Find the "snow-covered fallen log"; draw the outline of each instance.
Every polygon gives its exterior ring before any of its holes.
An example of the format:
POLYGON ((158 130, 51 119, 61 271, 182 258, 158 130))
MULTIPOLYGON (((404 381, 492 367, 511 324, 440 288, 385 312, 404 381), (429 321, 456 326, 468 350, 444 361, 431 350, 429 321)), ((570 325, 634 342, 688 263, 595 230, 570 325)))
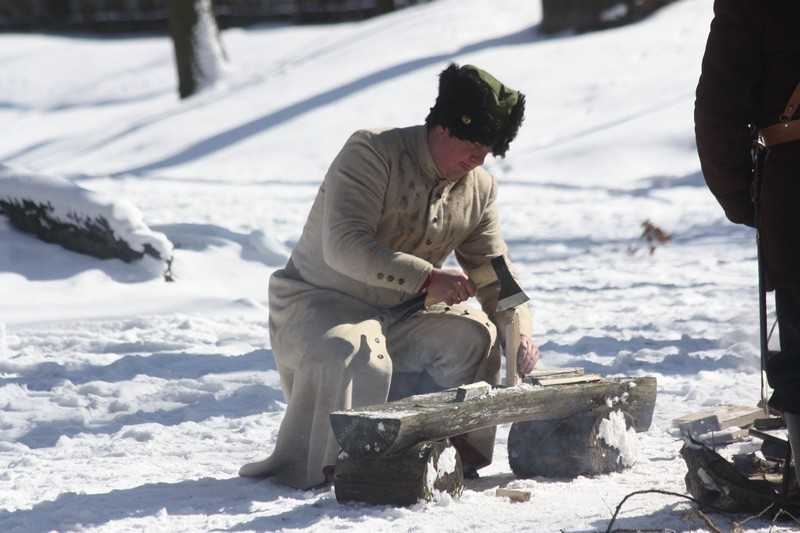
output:
POLYGON ((57 244, 69 250, 103 259, 116 258, 128 263, 136 262, 154 275, 162 275, 171 280, 170 268, 174 246, 164 234, 152 231, 144 222, 141 212, 128 201, 84 189, 61 177, 33 173, 6 165, 0 165, 0 214, 6 216, 14 227, 22 231, 33 234, 45 242, 57 244))

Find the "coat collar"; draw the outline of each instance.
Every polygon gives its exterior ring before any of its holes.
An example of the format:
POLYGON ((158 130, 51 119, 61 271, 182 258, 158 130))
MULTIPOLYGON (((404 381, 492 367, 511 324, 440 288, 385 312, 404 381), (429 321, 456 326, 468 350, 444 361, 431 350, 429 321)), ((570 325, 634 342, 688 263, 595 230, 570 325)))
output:
POLYGON ((426 181, 430 180, 430 185, 440 185, 444 182, 448 183, 439 171, 434 162, 428 143, 428 130, 425 125, 413 126, 414 139, 419 159, 419 163, 422 174, 426 181))

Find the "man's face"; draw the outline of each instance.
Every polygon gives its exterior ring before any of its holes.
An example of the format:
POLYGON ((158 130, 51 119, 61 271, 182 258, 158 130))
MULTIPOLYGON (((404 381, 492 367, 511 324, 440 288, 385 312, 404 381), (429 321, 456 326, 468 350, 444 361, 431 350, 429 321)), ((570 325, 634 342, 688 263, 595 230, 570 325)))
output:
POLYGON ((459 139, 451 134, 447 128, 437 125, 429 131, 428 140, 429 148, 435 164, 437 168, 445 179, 452 181, 456 181, 462 178, 470 171, 478 166, 482 165, 487 155, 492 152, 491 148, 469 141, 459 139))

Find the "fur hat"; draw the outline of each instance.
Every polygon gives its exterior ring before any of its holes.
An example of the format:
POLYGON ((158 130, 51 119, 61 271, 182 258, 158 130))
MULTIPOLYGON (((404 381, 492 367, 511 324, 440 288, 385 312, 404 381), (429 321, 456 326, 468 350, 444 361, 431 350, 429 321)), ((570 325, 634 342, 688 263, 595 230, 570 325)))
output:
POLYGON ((492 149, 493 156, 504 156, 524 119, 525 95, 507 87, 488 73, 472 65, 459 66, 452 62, 439 74, 439 92, 435 103, 425 121, 428 128, 438 125, 445 127, 457 138, 479 143, 492 149))

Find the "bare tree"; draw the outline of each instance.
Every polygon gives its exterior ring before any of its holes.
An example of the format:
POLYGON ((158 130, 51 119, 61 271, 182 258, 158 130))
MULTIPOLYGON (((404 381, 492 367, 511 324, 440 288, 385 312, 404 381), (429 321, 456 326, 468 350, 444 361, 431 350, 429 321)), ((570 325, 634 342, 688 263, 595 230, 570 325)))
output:
POLYGON ((213 0, 169 0, 169 28, 174 46, 179 84, 179 92, 181 99, 186 98, 215 83, 223 73, 224 65, 227 60, 220 37, 213 8, 213 0))

